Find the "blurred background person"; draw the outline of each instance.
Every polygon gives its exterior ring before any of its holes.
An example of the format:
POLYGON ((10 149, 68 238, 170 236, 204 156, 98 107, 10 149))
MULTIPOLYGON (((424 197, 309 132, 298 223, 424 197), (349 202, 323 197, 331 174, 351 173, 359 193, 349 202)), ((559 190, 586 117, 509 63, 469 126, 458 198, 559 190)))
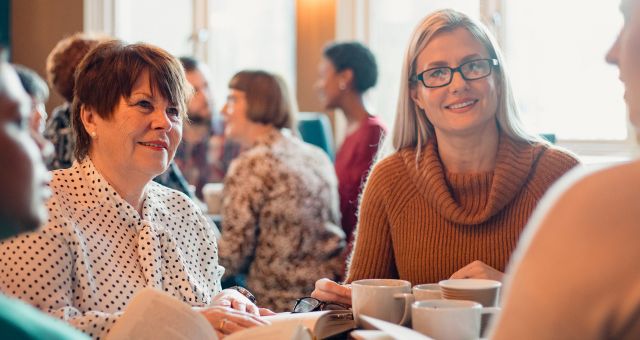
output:
POLYGON ((8 255, 0 258, 0 287, 52 314, 65 320, 94 338, 103 338, 117 321, 130 300, 138 291, 146 287, 159 289, 198 309, 220 335, 229 334, 247 327, 265 324, 258 316, 266 310, 259 310, 250 300, 245 290, 221 289, 220 278, 225 270, 218 263, 215 237, 201 210, 187 196, 151 181, 154 177, 165 171, 171 162, 181 138, 187 103, 191 90, 179 61, 164 50, 147 44, 128 44, 115 40, 102 43, 92 49, 78 66, 73 106, 71 110, 75 141, 74 162, 71 168, 54 171, 51 186, 53 194, 47 203, 50 218, 42 230, 0 243, 0 251, 8 255), (29 247, 20 246, 28 241, 29 247))
MULTIPOLYGON (((640 232, 640 161, 635 161, 596 172, 576 171, 567 176, 550 191, 529 223, 508 270, 510 276, 503 295, 503 308, 490 339, 640 339, 640 272, 638 268, 640 232)), ((625 90, 624 99, 627 105, 629 117, 637 133, 640 132, 640 0, 622 0, 620 6, 624 19, 624 24, 615 42, 606 56, 607 62, 616 65, 625 90)), ((585 79, 574 79, 571 81, 588 81, 588 73, 585 79)))
MULTIPOLYGON (((3 52, 0 48, 0 165, 0 188, 0 240, 5 240, 18 234, 33 231, 46 221, 47 213, 44 201, 52 194, 47 186, 50 178, 43 161, 46 152, 52 148, 45 146, 49 143, 38 135, 29 124, 32 119, 31 104, 27 95, 21 88, 20 82, 9 64, 4 59, 3 52)), ((23 302, 0 295, 0 337, 10 339, 88 339, 85 335, 59 320, 50 317, 23 302)), ((13 293, 9 290, 4 290, 8 295, 13 293)))
MULTIPOLYGON (((391 153, 376 163, 364 189, 354 247, 349 266, 346 282, 370 278, 398 278, 415 283, 433 283, 448 278, 461 279, 472 278, 502 280, 509 258, 532 211, 546 190, 561 176, 578 163, 575 157, 526 132, 520 122, 508 76, 508 70, 498 44, 484 25, 462 13, 452 10, 440 10, 430 14, 419 23, 411 36, 402 67, 396 120, 389 142, 391 153)), ((320 280, 313 295, 320 299, 350 304, 351 288, 328 280, 320 280)))
POLYGON ((93 36, 83 33, 77 33, 69 37, 60 40, 48 55, 46 63, 47 80, 52 89, 56 92, 65 100, 63 104, 53 109, 51 117, 46 125, 45 136, 54 145, 54 155, 49 166, 50 170, 69 168, 72 164, 73 160, 74 141, 71 126, 71 104, 73 100, 76 68, 87 53, 106 37, 93 36))
POLYGON ((215 111, 215 105, 211 87, 210 72, 206 65, 191 57, 184 56, 179 58, 186 72, 187 79, 194 89, 194 94, 189 102, 187 111, 188 121, 185 125, 183 139, 177 151, 175 160, 187 180, 195 189, 196 197, 203 199, 202 187, 207 183, 222 182, 230 162, 238 153, 238 145, 225 140, 223 134, 224 124, 221 118, 215 111))
POLYGON ((291 130, 294 125, 296 109, 282 79, 263 71, 241 71, 229 81, 229 95, 222 111, 225 121, 225 136, 240 143, 244 151, 233 161, 224 183, 222 217, 222 237, 219 241, 220 263, 227 269, 225 276, 246 272, 246 285, 255 293, 259 303, 276 311, 290 311, 296 299, 306 295, 313 289, 314 281, 322 277, 337 278, 341 273, 343 262, 341 255, 345 245, 345 236, 339 225, 337 182, 331 162, 324 151, 291 135, 291 130))
POLYGON ((324 49, 323 56, 319 65, 319 74, 315 86, 322 104, 326 110, 340 109, 347 121, 346 136, 337 152, 335 162, 335 170, 337 175, 340 200, 341 223, 349 246, 353 239, 353 231, 357 222, 357 211, 361 189, 372 163, 385 129, 384 124, 376 117, 371 115, 364 106, 363 94, 376 84, 378 76, 377 66, 374 56, 368 48, 357 42, 333 43, 324 49))
MULTIPOLYGON (((19 77, 21 83, 24 89, 31 99, 31 113, 29 123, 31 129, 40 135, 43 135, 48 116, 46 111, 45 104, 49 97, 49 89, 45 81, 34 71, 26 67, 19 65, 13 65, 19 77)), ((47 147, 51 147, 51 143, 47 143, 47 147)))

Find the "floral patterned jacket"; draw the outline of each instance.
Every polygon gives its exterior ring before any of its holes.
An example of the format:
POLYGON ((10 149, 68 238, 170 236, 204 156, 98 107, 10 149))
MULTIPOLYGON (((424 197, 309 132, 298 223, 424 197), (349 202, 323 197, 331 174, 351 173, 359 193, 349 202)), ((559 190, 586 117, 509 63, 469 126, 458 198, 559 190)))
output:
POLYGON ((339 275, 343 266, 341 254, 345 246, 345 236, 339 225, 339 204, 336 176, 331 162, 323 151, 288 134, 275 129, 242 154, 232 162, 225 181, 223 205, 222 239, 218 242, 220 262, 226 269, 225 275, 232 275, 246 271, 246 285, 257 298, 257 304, 278 311, 289 311, 295 299, 311 294, 317 279, 325 277, 336 279, 339 275))

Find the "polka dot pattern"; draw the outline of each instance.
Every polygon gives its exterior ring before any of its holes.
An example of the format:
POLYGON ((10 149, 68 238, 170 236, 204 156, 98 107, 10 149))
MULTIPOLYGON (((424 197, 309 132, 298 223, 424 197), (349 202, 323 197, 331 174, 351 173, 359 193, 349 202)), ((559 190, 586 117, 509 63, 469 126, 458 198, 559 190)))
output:
POLYGON ((16 237, 0 243, 0 289, 5 293, 21 299, 70 323, 94 338, 103 338, 136 292, 146 286, 159 288, 193 306, 206 306, 220 290, 220 279, 225 269, 217 264, 218 250, 212 230, 202 213, 185 195, 150 181, 147 187, 141 215, 117 193, 97 171, 89 159, 75 164, 69 169, 54 171, 51 186, 54 196, 48 201, 49 220, 41 231, 16 237))

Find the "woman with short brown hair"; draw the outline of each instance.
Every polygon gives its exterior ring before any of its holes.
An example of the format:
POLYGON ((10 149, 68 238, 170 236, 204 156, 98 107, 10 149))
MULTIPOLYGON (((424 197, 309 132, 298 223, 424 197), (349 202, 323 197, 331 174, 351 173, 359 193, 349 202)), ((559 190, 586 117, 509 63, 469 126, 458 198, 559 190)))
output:
POLYGON ((127 44, 120 41, 108 41, 95 47, 78 67, 73 108, 73 127, 76 138, 76 160, 71 168, 54 171, 51 186, 53 195, 47 204, 49 219, 42 231, 2 243, 0 250, 8 255, 0 259, 0 288, 15 295, 64 320, 95 338, 104 338, 118 319, 132 297, 142 288, 151 287, 161 290, 194 307, 198 307, 220 336, 264 323, 258 316, 261 312, 241 290, 221 290, 220 279, 225 269, 218 265, 216 241, 212 229, 198 207, 183 194, 153 182, 153 178, 166 171, 180 142, 187 101, 192 91, 179 61, 164 50, 147 44, 127 44))
POLYGON ((242 71, 235 75, 229 83, 230 92, 222 112, 226 121, 225 136, 242 144, 245 150, 231 164, 224 187, 222 238, 219 242, 220 260, 230 275, 247 271, 246 284, 257 296, 261 304, 277 311, 289 311, 295 299, 310 293, 316 279, 326 276, 336 278, 342 270, 342 253, 345 237, 340 227, 336 177, 328 156, 320 149, 296 138, 288 131, 293 125, 295 111, 283 79, 263 71, 242 71))

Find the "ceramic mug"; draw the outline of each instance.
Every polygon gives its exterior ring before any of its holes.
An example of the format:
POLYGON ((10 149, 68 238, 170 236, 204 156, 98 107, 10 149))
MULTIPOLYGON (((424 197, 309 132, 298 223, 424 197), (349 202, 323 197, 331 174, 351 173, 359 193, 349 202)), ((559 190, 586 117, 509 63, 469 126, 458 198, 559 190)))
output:
POLYGON ((414 302, 412 305, 412 325, 413 329, 432 338, 440 340, 471 340, 479 339, 481 330, 481 316, 485 314, 494 314, 498 312, 500 308, 492 307, 485 307, 474 301, 437 299, 439 300, 427 300, 414 302))
POLYGON ((207 210, 208 214, 216 215, 221 213, 223 196, 223 191, 224 187, 223 183, 208 183, 203 186, 202 191, 205 202, 207 206, 207 210))
POLYGON ((354 316, 357 326, 364 328, 372 328, 363 322, 359 316, 364 315, 397 324, 404 325, 409 323, 411 316, 411 304, 414 300, 411 290, 411 283, 403 280, 389 279, 367 279, 352 282, 352 305, 354 316))
POLYGON ((422 284, 414 286, 412 290, 414 297, 416 301, 439 299, 443 298, 440 285, 436 283, 432 283, 430 284, 422 284))

